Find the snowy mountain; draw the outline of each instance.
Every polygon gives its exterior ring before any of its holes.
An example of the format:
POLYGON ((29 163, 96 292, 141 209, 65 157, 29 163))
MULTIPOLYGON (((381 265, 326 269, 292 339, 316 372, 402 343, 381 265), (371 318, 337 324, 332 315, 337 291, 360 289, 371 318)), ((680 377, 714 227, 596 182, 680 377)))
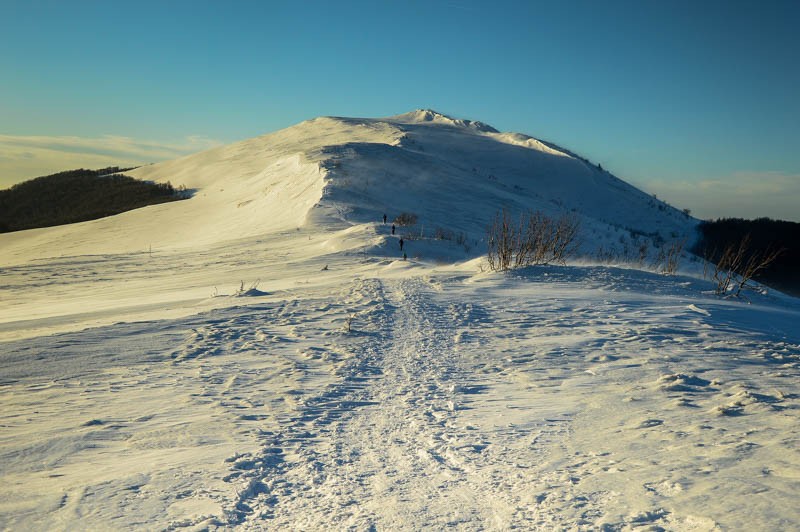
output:
POLYGON ((748 291, 745 299, 723 298, 700 276, 701 265, 685 257, 677 276, 665 276, 624 258, 628 250, 644 246, 652 253, 670 241, 693 237, 696 222, 558 145, 426 109, 383 119, 317 118, 275 133, 135 170, 135 177, 186 186, 193 198, 83 223, 0 235, 0 529, 465 529, 789 529, 800 521, 795 499, 800 471, 796 429, 800 410, 800 302, 777 293, 748 291), (501 274, 485 268, 485 227, 501 208, 575 214, 581 221, 582 253, 566 266, 542 266, 501 274), (391 231, 391 220, 402 212, 417 215, 418 223, 391 231))
POLYGON ((423 231, 438 228, 465 233, 480 241, 493 214, 503 206, 515 211, 530 209, 548 212, 575 211, 588 220, 587 227, 612 226, 668 239, 691 235, 695 221, 567 151, 522 134, 501 133, 483 123, 456 119, 428 110, 421 110, 385 119, 317 118, 278 132, 129 172, 135 178, 183 185, 194 192, 194 198, 186 204, 154 207, 86 225, 77 224, 52 231, 20 236, 20 246, 6 240, 0 241, 7 262, 30 253, 32 239, 42 240, 38 249, 71 253, 72 242, 92 246, 93 251, 114 253, 201 245, 298 228, 325 231, 374 222, 387 213, 413 212, 419 215, 423 231))

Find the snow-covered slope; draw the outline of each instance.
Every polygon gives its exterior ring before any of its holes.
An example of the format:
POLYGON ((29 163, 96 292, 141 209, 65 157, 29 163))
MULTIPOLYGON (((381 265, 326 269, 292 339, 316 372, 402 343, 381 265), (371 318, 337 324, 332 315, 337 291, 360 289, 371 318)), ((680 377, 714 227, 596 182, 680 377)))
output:
POLYGON ((472 259, 485 253, 485 230, 498 209, 540 210, 553 214, 570 211, 582 219, 583 254, 591 257, 598 249, 628 252, 644 243, 693 237, 694 220, 566 151, 521 134, 501 133, 483 123, 451 118, 426 109, 384 119, 322 118, 312 119, 281 131, 132 171, 135 177, 183 186, 192 192, 192 199, 143 208, 100 220, 0 235, 0 266, 31 275, 33 262, 56 260, 70 269, 69 277, 93 284, 97 279, 89 274, 99 262, 119 264, 117 271, 148 269, 146 290, 133 286, 125 274, 107 276, 102 290, 80 290, 68 301, 62 296, 56 304, 38 304, 62 285, 28 281, 24 298, 8 300, 5 321, 26 321, 51 317, 56 331, 86 324, 105 323, 114 307, 122 318, 136 316, 140 307, 170 304, 176 315, 197 312, 195 306, 217 287, 243 280, 268 282, 246 261, 238 258, 243 249, 264 263, 293 254, 306 259, 344 252, 362 252, 390 258, 402 257, 396 238, 404 235, 409 258, 442 264, 472 259), (392 235, 378 221, 387 213, 390 221, 402 211, 417 214, 419 222, 392 235), (160 263, 177 253, 185 256, 194 275, 176 277, 160 263), (72 298, 83 299, 81 318, 74 318, 72 298), (218 268, 205 267, 205 256, 219 256, 218 268), (95 322, 98 309, 105 318, 95 322))
POLYGON ((585 529, 786 530, 800 522, 796 501, 800 476, 797 428, 800 409, 800 303, 780 294, 746 291, 747 300, 720 298, 685 259, 679 275, 665 276, 631 264, 613 267, 592 262, 596 251, 691 237, 695 222, 557 145, 424 110, 383 119, 317 118, 276 133, 136 170, 136 176, 187 186, 193 198, 81 224, 0 235, 0 530, 130 529, 253 530, 585 529), (485 269, 485 226, 499 208, 573 213, 581 218, 584 257, 566 266, 535 267, 500 275, 485 269), (393 231, 381 218, 416 213, 419 223, 393 231))
POLYGON ((571 153, 522 134, 500 133, 483 123, 454 119, 427 109, 383 119, 317 118, 271 134, 170 161, 143 167, 130 173, 139 178, 182 185, 194 193, 189 201, 149 207, 102 220, 0 236, 1 263, 8 265, 39 257, 91 253, 127 253, 146 250, 202 246, 301 227, 321 231, 377 221, 385 212, 392 216, 404 211, 418 213, 423 229, 463 232, 480 241, 491 218, 502 206, 515 211, 534 209, 548 212, 575 211, 588 220, 588 227, 611 225, 646 234, 660 233, 666 239, 690 235, 694 221, 571 153))

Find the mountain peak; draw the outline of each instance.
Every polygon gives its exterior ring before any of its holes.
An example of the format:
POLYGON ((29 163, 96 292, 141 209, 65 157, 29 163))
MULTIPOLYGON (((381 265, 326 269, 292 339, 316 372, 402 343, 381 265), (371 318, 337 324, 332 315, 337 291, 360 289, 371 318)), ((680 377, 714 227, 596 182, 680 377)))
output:
POLYGON ((477 131, 484 132, 498 133, 496 129, 487 124, 477 121, 458 119, 428 108, 421 108, 410 112, 390 117, 390 121, 406 124, 426 124, 430 123, 470 129, 477 131))

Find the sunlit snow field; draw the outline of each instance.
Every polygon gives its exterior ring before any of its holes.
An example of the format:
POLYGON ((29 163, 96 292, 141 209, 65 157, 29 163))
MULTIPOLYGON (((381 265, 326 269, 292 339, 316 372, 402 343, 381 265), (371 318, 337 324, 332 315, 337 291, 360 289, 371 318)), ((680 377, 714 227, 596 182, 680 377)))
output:
POLYGON ((570 154, 536 141, 423 111, 387 120, 318 119, 272 135, 138 170, 143 178, 168 180, 194 189, 194 198, 91 222, 0 236, 0 529, 264 529, 285 530, 555 529, 788 530, 800 523, 796 499, 800 489, 800 301, 775 292, 747 290, 746 298, 720 298, 688 255, 677 275, 664 275, 630 263, 600 264, 590 258, 592 246, 624 245, 623 228, 690 236, 694 222, 570 154), (583 252, 566 266, 538 266, 501 274, 486 269, 482 230, 499 205, 574 210, 582 216, 583 252), (418 213, 420 223, 393 233, 379 218, 405 211, 418 213), (461 239, 442 239, 437 227, 465 234, 461 239))

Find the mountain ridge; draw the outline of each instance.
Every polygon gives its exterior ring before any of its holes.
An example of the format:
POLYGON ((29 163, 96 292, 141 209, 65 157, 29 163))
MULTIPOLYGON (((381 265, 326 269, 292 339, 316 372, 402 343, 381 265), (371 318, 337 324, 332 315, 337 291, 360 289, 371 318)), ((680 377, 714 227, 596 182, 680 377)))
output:
MULTIPOLYGON (((299 228, 323 233, 376 222, 386 213, 415 212, 420 220, 419 237, 437 230, 463 234, 475 244, 480 242, 494 213, 505 207, 513 212, 536 210, 551 214, 570 212, 583 218, 587 254, 606 232, 631 247, 643 235, 657 242, 677 238, 693 238, 696 221, 569 151, 520 133, 502 133, 482 122, 453 118, 427 108, 385 118, 316 117, 279 131, 133 170, 130 175, 139 179, 182 186, 193 191, 193 198, 167 206, 154 206, 108 218, 27 234, 25 242, 0 239, 0 247, 11 260, 25 260, 32 242, 40 242, 39 252, 69 251, 55 241, 80 242, 96 253, 124 253, 139 249, 205 247, 233 239, 280 233, 299 228)), ((450 258, 457 260, 473 258, 480 247, 474 244, 471 250, 450 258)), ((371 238, 359 243, 350 239, 350 246, 371 247, 371 238)))

